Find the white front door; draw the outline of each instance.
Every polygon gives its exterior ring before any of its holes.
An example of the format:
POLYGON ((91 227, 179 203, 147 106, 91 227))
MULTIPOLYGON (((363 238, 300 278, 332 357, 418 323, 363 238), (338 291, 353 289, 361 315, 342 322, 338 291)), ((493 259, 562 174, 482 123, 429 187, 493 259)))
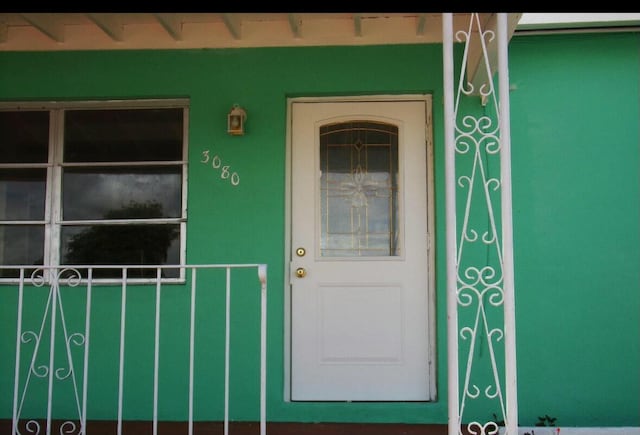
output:
POLYGON ((429 292, 430 266, 428 247, 429 216, 427 171, 428 163, 426 118, 430 110, 430 99, 423 96, 395 101, 294 101, 291 105, 291 308, 291 399, 303 401, 422 401, 431 399, 429 292))

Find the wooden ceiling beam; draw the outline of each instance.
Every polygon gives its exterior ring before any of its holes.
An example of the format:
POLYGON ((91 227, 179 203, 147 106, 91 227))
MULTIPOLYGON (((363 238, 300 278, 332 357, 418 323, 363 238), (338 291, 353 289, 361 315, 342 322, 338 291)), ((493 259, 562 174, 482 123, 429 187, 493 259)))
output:
POLYGON ((222 18, 227 28, 233 37, 233 38, 237 40, 241 39, 241 21, 234 14, 228 13, 223 13, 222 18))
POLYGON ((116 18, 112 14, 94 13, 90 13, 85 15, 95 24, 106 34, 114 41, 122 42, 124 39, 124 25, 116 18))
POLYGON ((422 13, 417 16, 416 21, 416 35, 421 36, 423 36, 425 32, 426 22, 426 14, 422 13))
POLYGON ((22 18, 23 18, 38 30, 49 38, 56 42, 64 42, 64 25, 54 20, 56 14, 36 13, 28 13, 26 14, 21 14, 22 18))
POLYGON ((361 37, 362 35, 362 18, 360 14, 354 14, 353 18, 354 22, 354 33, 356 37, 361 37))
POLYGON ((301 33, 301 29, 302 21, 299 15, 300 14, 290 13, 292 14, 288 14, 288 19, 290 28, 294 38, 300 38, 302 37, 301 33))
POLYGON ((182 22, 177 18, 175 14, 169 13, 154 13, 154 16, 156 19, 173 39, 180 42, 183 38, 182 33, 182 22))
POLYGON ((7 41, 8 35, 8 28, 7 24, 3 23, 0 23, 0 43, 3 43, 7 41))

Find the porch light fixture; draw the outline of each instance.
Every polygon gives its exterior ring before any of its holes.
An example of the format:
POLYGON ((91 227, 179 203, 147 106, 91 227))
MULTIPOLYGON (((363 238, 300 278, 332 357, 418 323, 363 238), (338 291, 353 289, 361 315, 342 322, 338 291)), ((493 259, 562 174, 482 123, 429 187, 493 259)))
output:
POLYGON ((244 126, 247 116, 245 110, 237 104, 234 104, 231 110, 228 115, 228 119, 227 132, 231 135, 244 135, 244 126))

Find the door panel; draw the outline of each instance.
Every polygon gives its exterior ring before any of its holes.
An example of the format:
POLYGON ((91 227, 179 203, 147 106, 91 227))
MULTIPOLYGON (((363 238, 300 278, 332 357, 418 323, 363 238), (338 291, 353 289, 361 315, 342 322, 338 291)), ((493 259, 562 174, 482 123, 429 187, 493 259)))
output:
POLYGON ((291 400, 405 401, 430 399, 428 292, 427 159, 425 121, 429 101, 421 99, 396 101, 293 102, 292 107, 291 250, 291 400))

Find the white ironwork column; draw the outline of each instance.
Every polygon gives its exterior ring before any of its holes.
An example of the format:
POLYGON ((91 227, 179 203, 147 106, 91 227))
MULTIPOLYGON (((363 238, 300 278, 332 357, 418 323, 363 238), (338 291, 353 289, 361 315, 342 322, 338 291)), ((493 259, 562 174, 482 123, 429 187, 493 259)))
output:
POLYGON ((457 435, 460 430, 458 387, 458 344, 457 297, 456 217, 455 184, 455 129, 454 88, 453 32, 452 13, 444 13, 442 18, 443 24, 443 62, 444 97, 445 171, 446 231, 447 298, 448 364, 448 429, 449 435, 457 435))
POLYGON ((515 293, 513 249, 512 203, 511 176, 511 149, 509 83, 508 60, 508 37, 507 14, 501 12, 498 16, 498 41, 498 67, 500 111, 499 115, 500 123, 501 163, 502 209, 503 264, 504 286, 505 364, 507 415, 505 421, 508 434, 517 434, 518 418, 517 393, 516 325, 515 308, 515 293))
POLYGON ((498 434, 498 425, 504 425, 507 435, 517 435, 517 400, 511 179, 508 58, 508 36, 507 14, 497 14, 496 31, 483 28, 486 24, 477 13, 470 14, 469 24, 465 29, 454 31, 452 14, 446 13, 442 16, 443 41, 446 225, 449 435, 461 435, 465 425, 469 433, 480 435, 498 434), (464 46, 458 77, 455 72, 454 40, 464 46), (494 69, 490 61, 493 47, 498 47, 497 90, 494 84, 494 69))

